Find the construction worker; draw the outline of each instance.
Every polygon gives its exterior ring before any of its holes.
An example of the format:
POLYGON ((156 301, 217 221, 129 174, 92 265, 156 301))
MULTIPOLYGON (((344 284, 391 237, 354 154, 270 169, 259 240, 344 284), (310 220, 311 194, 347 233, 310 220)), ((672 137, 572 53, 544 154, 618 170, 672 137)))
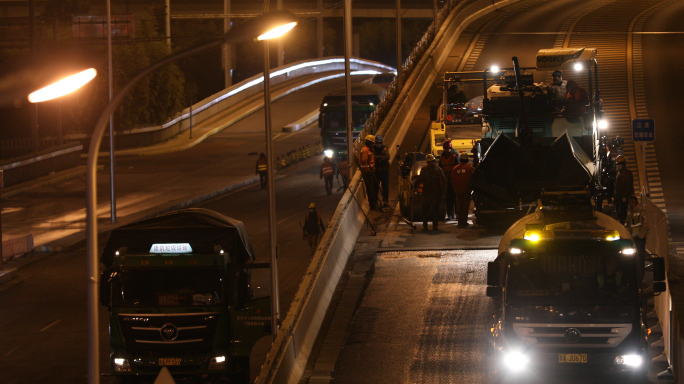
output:
POLYGON ((633 195, 628 198, 628 213, 627 213, 625 226, 630 231, 637 250, 638 264, 638 281, 640 282, 643 277, 645 264, 645 257, 646 251, 645 249, 647 236, 649 232, 649 228, 645 210, 641 206, 636 196, 633 195))
POLYGON ((633 174, 626 166, 626 157, 622 155, 618 155, 616 158, 617 172, 615 179, 615 190, 614 194, 615 202, 615 206, 617 218, 621 223, 625 223, 627 214, 628 202, 628 197, 634 195, 633 174))
POLYGON ((565 104, 568 92, 567 91, 567 81, 563 80, 562 73, 560 70, 555 70, 552 74, 552 82, 546 87, 550 109, 553 111, 560 112, 565 104))
POLYGON ((306 216, 305 221, 303 228, 308 240, 312 253, 314 253, 318 244, 321 235, 325 230, 325 226, 319 213, 317 212, 315 203, 310 203, 308 212, 306 216))
POLYGON ((362 174, 366 190, 368 201, 371 209, 375 210, 379 209, 378 205, 377 186, 377 182, 375 176, 375 158, 372 149, 375 143, 375 137, 372 135, 367 135, 365 139, 365 144, 361 151, 359 164, 362 174))
POLYGON ((475 168, 468 164, 469 158, 468 153, 464 152, 459 155, 459 164, 454 167, 452 171, 452 184, 455 195, 456 208, 456 212, 458 223, 458 227, 465 228, 468 226, 468 215, 471 198, 471 190, 469 185, 471 176, 475 168))
POLYGON ((433 230, 438 230, 439 220, 439 207, 441 200, 445 193, 446 185, 446 178, 442 170, 435 163, 435 157, 431 154, 427 154, 426 159, 427 165, 421 168, 420 174, 420 178, 423 185, 423 199, 422 203, 423 225, 423 231, 428 231, 428 221, 431 220, 433 224, 433 230))
POLYGON ((335 174, 334 165, 326 155, 323 160, 323 163, 320 170, 320 179, 324 179, 325 183, 326 195, 328 196, 332 194, 333 183, 333 179, 335 174))
POLYGON ((448 220, 454 220, 454 216, 455 196, 451 180, 452 171, 457 162, 457 154, 452 149, 452 141, 448 139, 443 142, 443 151, 439 159, 439 166, 443 171, 447 179, 447 183, 445 200, 446 204, 446 212, 448 220))
POLYGON ((375 146, 373 147, 374 159, 376 167, 375 175, 380 187, 383 200, 383 206, 389 207, 389 179, 390 157, 387 147, 383 145, 383 138, 380 134, 375 137, 375 146))
POLYGON ((260 178, 261 189, 265 189, 267 181, 267 169, 268 165, 266 155, 262 152, 256 162, 256 174, 258 174, 260 178))

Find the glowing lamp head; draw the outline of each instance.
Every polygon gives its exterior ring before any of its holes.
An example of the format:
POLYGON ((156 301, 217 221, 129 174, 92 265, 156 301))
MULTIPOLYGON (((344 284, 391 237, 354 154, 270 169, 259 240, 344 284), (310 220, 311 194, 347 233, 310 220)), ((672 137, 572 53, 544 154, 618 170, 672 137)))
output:
POLYGON ((332 158, 333 154, 333 150, 328 149, 324 151, 325 156, 328 158, 332 158))
POLYGON ((54 99, 65 95, 75 91, 92 80, 96 76, 97 72, 94 68, 91 68, 65 78, 36 91, 32 93, 28 96, 28 100, 33 103, 37 103, 54 99))
POLYGON ((580 63, 576 63, 575 65, 574 63, 573 69, 578 72, 582 71, 584 68, 582 64, 580 63))
POLYGON ((636 253, 636 249, 634 248, 626 248, 621 251, 621 253, 624 255, 634 255, 636 253))
POLYGON ((297 22, 292 22, 282 25, 280 25, 257 37, 259 41, 267 40, 279 37, 283 35, 289 31, 297 25, 297 22))
POLYGON ((490 68, 490 72, 493 73, 498 73, 500 69, 497 65, 492 65, 490 68))
POLYGON ((521 371, 526 368, 530 361, 529 357, 524 353, 520 351, 508 351, 503 357, 503 363, 510 371, 517 372, 521 371))

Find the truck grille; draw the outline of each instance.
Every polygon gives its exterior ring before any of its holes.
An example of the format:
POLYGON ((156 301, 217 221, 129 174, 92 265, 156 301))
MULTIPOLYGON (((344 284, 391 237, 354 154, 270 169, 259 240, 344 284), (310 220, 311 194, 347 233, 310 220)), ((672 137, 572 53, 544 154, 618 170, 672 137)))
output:
POLYGON ((119 314, 118 316, 127 348, 130 352, 157 352, 162 350, 177 355, 185 351, 191 354, 211 350, 218 321, 218 312, 202 313, 154 314, 119 314))
POLYGON ((527 345, 539 347, 616 347, 632 332, 632 324, 539 324, 515 323, 513 328, 517 336, 527 345))

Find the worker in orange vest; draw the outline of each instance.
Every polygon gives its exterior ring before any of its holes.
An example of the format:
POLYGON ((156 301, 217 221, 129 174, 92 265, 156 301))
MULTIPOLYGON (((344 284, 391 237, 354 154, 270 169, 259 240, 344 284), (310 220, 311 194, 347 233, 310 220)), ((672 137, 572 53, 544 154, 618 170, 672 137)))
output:
POLYGON ((451 177, 453 189, 455 194, 456 212, 458 224, 458 227, 465 228, 468 226, 468 215, 471 198, 471 190, 469 185, 471 176, 475 168, 468 164, 469 158, 468 153, 464 152, 459 155, 459 164, 453 168, 451 177))
POLYGON ((265 189, 266 188, 267 178, 267 159, 264 153, 261 153, 256 163, 256 174, 258 174, 260 178, 260 181, 261 189, 265 189))
POLYGON ((326 192, 328 196, 332 194, 333 180, 335 173, 333 165, 329 158, 325 155, 320 171, 320 179, 324 179, 326 192))
POLYGON ((317 212, 315 203, 310 203, 308 212, 305 218, 305 221, 303 227, 306 236, 312 253, 315 253, 316 248, 319 242, 320 236, 325 230, 325 226, 322 220, 320 213, 317 212))
POLYGON ((359 163, 365 186, 368 200, 371 210, 377 210, 381 207, 378 206, 378 190, 377 181, 375 175, 375 158, 372 149, 375 143, 375 136, 368 134, 365 139, 365 144, 361 151, 360 159, 359 163))
POLYGON ((443 171, 447 179, 447 185, 445 198, 446 206, 446 213, 449 220, 454 220, 454 215, 455 195, 451 181, 452 171, 457 162, 458 155, 452 148, 452 143, 451 139, 446 139, 443 144, 443 151, 439 158, 439 166, 443 171))

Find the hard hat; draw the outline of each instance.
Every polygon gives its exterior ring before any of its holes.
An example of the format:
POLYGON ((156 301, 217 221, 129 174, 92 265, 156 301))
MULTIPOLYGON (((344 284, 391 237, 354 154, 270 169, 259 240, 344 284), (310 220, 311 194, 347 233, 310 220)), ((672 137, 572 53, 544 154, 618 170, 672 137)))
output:
POLYGON ((313 202, 309 204, 309 209, 317 208, 316 207, 315 202, 314 204, 313 202))
POLYGON ((617 164, 626 162, 626 158, 622 155, 618 155, 615 160, 617 164))
POLYGON ((467 152, 461 152, 459 156, 460 160, 467 160, 465 161, 469 160, 469 156, 467 152))
POLYGON ((435 158, 432 154, 428 154, 426 157, 426 161, 428 162, 432 162, 436 159, 435 158))
POLYGON ((562 72, 559 70, 555 70, 552 74, 552 76, 562 76, 562 72))
POLYGON ((445 140, 443 143, 443 148, 444 150, 453 148, 452 147, 452 143, 451 140, 445 140))
POLYGON ((383 137, 381 135, 377 135, 376 137, 375 135, 375 143, 382 143, 383 141, 383 137))
POLYGON ((366 136, 365 140, 368 141, 375 142, 375 137, 372 135, 370 134, 366 136))

